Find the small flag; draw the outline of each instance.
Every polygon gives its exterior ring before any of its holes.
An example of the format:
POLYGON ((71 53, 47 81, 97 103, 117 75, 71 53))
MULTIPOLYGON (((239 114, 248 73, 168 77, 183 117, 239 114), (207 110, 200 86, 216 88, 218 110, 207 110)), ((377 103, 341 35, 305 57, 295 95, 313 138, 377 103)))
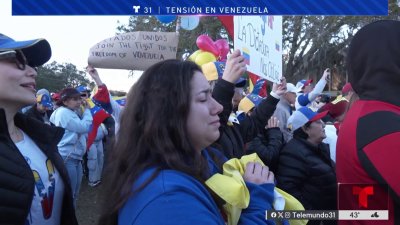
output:
POLYGON ((277 40, 275 43, 275 48, 279 53, 280 49, 280 46, 277 40))
POLYGON ((92 125, 89 132, 87 142, 87 151, 93 143, 96 137, 98 128, 104 120, 110 116, 104 109, 94 104, 94 103, 91 99, 87 99, 87 101, 89 105, 90 111, 92 115, 93 119, 92 125))
POLYGON ((126 104, 126 96, 119 97, 115 96, 111 98, 116 101, 120 106, 125 106, 126 104))
POLYGON ((250 50, 248 48, 244 47, 242 49, 242 54, 245 59, 245 61, 246 65, 250 65, 250 50))

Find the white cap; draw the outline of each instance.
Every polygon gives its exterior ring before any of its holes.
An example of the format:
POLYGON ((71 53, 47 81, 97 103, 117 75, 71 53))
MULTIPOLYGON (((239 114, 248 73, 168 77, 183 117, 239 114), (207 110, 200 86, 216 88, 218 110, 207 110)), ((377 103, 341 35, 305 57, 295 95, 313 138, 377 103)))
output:
POLYGON ((299 88, 295 87, 295 85, 291 83, 287 83, 287 88, 286 92, 288 92, 297 93, 301 91, 301 88, 299 88))

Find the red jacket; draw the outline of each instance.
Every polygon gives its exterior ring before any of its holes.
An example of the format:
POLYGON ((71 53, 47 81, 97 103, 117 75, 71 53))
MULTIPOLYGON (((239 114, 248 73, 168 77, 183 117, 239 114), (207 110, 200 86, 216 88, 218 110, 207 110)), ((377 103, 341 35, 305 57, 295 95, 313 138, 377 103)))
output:
MULTIPOLYGON (((361 221, 340 221, 339 225, 352 224, 368 224, 381 225, 399 224, 398 218, 394 221, 395 215, 399 218, 399 214, 400 178, 400 107, 387 103, 379 101, 374 101, 360 100, 355 103, 347 114, 345 119, 341 126, 337 144, 337 178, 339 183, 370 184, 375 184, 379 183, 388 184, 390 190, 394 192, 390 194, 389 203, 389 221, 371 221, 365 220, 361 221)), ((357 208, 358 201, 349 201, 353 198, 352 193, 347 192, 345 197, 342 193, 338 196, 339 201, 345 201, 357 208)), ((386 201, 387 196, 382 196, 379 200, 386 201)))

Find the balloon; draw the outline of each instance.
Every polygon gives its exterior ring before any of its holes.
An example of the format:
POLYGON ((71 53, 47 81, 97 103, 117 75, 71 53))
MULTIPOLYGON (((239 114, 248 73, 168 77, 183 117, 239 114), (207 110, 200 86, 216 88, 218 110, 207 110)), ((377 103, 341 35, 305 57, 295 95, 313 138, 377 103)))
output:
POLYGON ((220 39, 214 42, 214 43, 216 47, 217 47, 220 52, 219 58, 223 61, 227 59, 227 54, 228 54, 230 50, 228 42, 224 39, 220 39))
POLYGON ((195 60, 198 55, 198 54, 204 52, 202 50, 198 50, 196 51, 190 55, 188 59, 191 61, 195 62, 195 60))
POLYGON ((210 37, 206 35, 201 35, 197 38, 196 42, 197 46, 202 50, 204 51, 211 52, 215 57, 219 57, 220 53, 219 51, 210 37))
POLYGON ((203 52, 198 54, 195 60, 195 63, 199 65, 200 66, 204 64, 209 62, 213 62, 216 61, 216 58, 212 53, 208 52, 203 52))
POLYGON ((156 16, 156 17, 160 22, 165 23, 169 23, 173 22, 176 18, 176 16, 156 16))
POLYGON ((182 16, 180 25, 182 29, 188 30, 192 30, 196 28, 198 26, 200 19, 198 16, 182 16))

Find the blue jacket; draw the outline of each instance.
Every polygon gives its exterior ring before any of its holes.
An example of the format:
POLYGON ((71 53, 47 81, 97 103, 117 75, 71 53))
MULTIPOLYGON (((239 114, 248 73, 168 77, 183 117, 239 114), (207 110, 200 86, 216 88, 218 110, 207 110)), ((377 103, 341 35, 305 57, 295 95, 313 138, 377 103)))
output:
MULTIPOLYGON (((184 173, 173 170, 162 170, 143 190, 129 198, 123 207, 119 212, 118 224, 123 225, 146 225, 150 224, 155 225, 181 225, 185 224, 196 225, 225 225, 219 209, 208 191, 201 183, 192 177, 184 173)), ((251 200, 248 208, 243 210, 239 223, 248 225, 257 224, 275 224, 271 221, 265 220, 265 210, 272 209, 271 201, 272 203, 274 185, 270 184, 258 185, 247 183, 251 196, 251 200)), ((152 168, 144 171, 133 187, 137 187, 148 179, 156 169, 152 168)), ((216 168, 209 168, 212 174, 216 168)), ((213 167, 213 164, 208 164, 213 167)))
POLYGON ((58 149, 61 156, 81 160, 86 150, 86 136, 88 133, 92 124, 92 116, 90 110, 86 109, 83 114, 81 119, 76 112, 69 109, 65 107, 61 106, 54 111, 50 118, 50 122, 56 126, 64 128, 65 132, 63 137, 58 145, 58 149))

